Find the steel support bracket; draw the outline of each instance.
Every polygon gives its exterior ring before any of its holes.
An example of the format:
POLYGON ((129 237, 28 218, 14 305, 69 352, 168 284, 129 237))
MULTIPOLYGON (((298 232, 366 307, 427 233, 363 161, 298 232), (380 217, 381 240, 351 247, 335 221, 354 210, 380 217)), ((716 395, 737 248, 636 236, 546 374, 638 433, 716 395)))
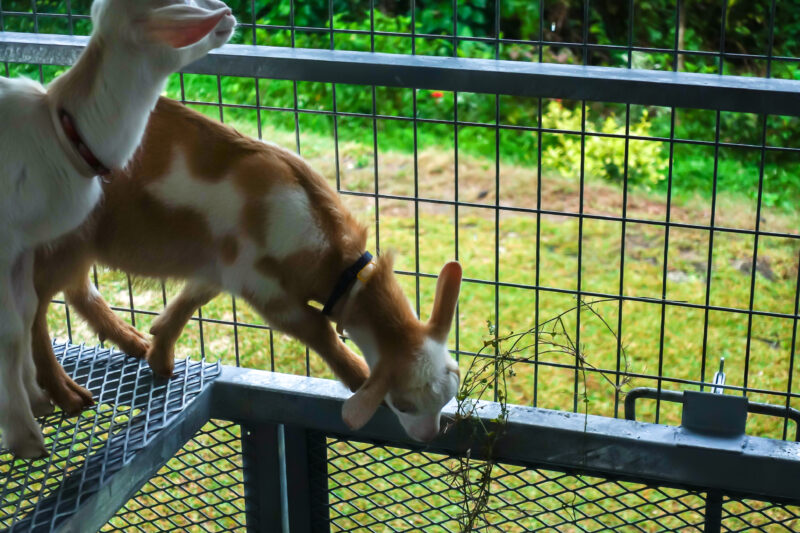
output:
POLYGON ((741 453, 746 445, 745 427, 748 411, 748 401, 746 397, 693 391, 683 391, 683 406, 681 426, 676 434, 675 442, 679 446, 719 450, 741 453))

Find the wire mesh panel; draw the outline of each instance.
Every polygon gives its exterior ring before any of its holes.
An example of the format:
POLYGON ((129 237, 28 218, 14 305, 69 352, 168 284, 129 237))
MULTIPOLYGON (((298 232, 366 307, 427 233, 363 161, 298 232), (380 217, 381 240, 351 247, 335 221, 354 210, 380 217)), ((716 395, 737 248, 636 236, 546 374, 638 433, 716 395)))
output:
POLYGON ((155 380, 145 362, 129 358, 124 354, 105 349, 57 344, 55 350, 60 362, 77 383, 91 390, 96 402, 96 406, 73 419, 64 418, 59 411, 40 420, 45 436, 45 445, 49 453, 47 458, 31 461, 15 460, 5 449, 0 453, 0 526, 13 531, 50 531, 77 510, 79 506, 106 485, 115 473, 127 464, 185 409, 219 374, 219 366, 188 360, 176 363, 175 376, 169 380, 155 380))
POLYGON ((487 527, 500 531, 528 531, 545 530, 570 531, 703 531, 705 498, 702 493, 541 469, 499 464, 493 474, 487 510, 472 522, 465 506, 464 493, 459 491, 453 473, 458 470, 458 459, 448 456, 368 443, 329 438, 323 461, 327 461, 329 486, 328 500, 318 508, 324 520, 330 520, 330 531, 470 531, 462 527, 468 524, 473 528, 487 527))
MULTIPOLYGON (((347 205, 369 225, 371 251, 397 250, 396 270, 418 313, 425 317, 432 299, 435 275, 445 261, 457 257, 465 266, 466 280, 451 347, 465 368, 474 356, 502 356, 504 335, 536 328, 559 316, 569 343, 581 352, 545 349, 537 343, 517 358, 509 402, 619 416, 621 393, 631 387, 703 388, 724 356, 730 389, 759 401, 798 408, 796 344, 800 227, 794 199, 800 192, 800 124, 796 117, 433 90, 189 74, 171 77, 167 94, 242 131, 298 151, 340 191, 347 205), (599 316, 576 312, 578 301, 592 303, 599 316), (483 349, 486 340, 497 340, 497 349, 483 349)), ((800 19, 800 10, 775 1, 746 6, 706 0, 705 11, 672 3, 661 10, 632 1, 611 7, 584 1, 485 2, 467 7, 445 1, 313 3, 230 2, 241 24, 233 42, 511 59, 796 78, 798 48, 786 36, 800 19)), ((196 354, 233 364, 331 378, 322 361, 301 345, 267 327, 247 305, 223 295, 197 313, 178 345, 180 355, 196 354)), ((4 1, 0 9, 6 30, 86 34, 89 2, 4 1)), ((134 290, 127 275, 98 269, 93 279, 115 308, 143 331, 176 291, 170 286, 134 290)), ((94 337, 63 308, 51 320, 52 331, 87 343, 94 337)), ((750 434, 785 438, 793 429, 791 421, 755 416, 750 420, 750 434)), ((645 420, 677 424, 680 410, 657 400, 639 410, 645 420)), ((6 72, 50 79, 60 68, 11 63, 6 72)))
POLYGON ((245 531, 245 518, 240 431, 239 426, 229 422, 212 420, 131 499, 101 531, 111 531, 169 531, 245 531))
POLYGON ((722 523, 724 530, 733 532, 746 531, 791 532, 800 530, 800 507, 793 505, 780 505, 773 503, 744 499, 727 499, 723 506, 723 518, 722 523))

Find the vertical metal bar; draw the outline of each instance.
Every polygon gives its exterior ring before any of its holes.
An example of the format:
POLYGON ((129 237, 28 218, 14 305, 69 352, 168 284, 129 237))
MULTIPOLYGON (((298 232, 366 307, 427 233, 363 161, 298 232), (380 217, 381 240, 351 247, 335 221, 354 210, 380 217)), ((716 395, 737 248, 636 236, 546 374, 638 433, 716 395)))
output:
MULTIPOLYGON (((721 122, 721 113, 717 110, 716 115, 713 181, 710 229, 709 234, 709 246, 707 262, 705 306, 703 339, 701 359, 700 391, 704 390, 707 359, 707 351, 708 329, 710 297, 712 273, 713 251, 718 177, 719 145, 721 122)), ((723 0, 720 28, 720 43, 718 71, 721 75, 724 71, 724 57, 726 22, 727 0, 723 0)))
POLYGON ((743 395, 747 396, 749 380, 749 370, 752 334, 752 329, 756 279, 758 259, 758 253, 763 197, 764 171, 766 156, 766 140, 767 114, 761 115, 761 137, 758 190, 754 240, 752 265, 751 266, 750 293, 748 308, 748 321, 745 354, 745 361, 743 383, 743 395))
MULTIPOLYGON (((713 254, 714 241, 716 217, 716 207, 718 188, 718 176, 721 118, 721 113, 717 110, 716 119, 714 149, 714 160, 712 190, 710 223, 706 275, 706 282, 703 337, 701 360, 701 369, 700 382, 705 383, 707 360, 708 334, 710 307, 710 297, 711 293, 713 254)), ((701 392, 705 385, 701 385, 701 392)))
POLYGON ((776 0, 772 0, 770 7, 769 30, 767 61, 767 70, 766 77, 771 78, 774 49, 774 38, 775 22, 776 0))
MULTIPOLYGON (((298 84, 297 80, 293 80, 293 102, 295 125, 295 137, 297 154, 302 156, 301 149, 300 134, 299 111, 298 84)), ((296 45, 295 10, 295 0, 290 0, 290 7, 291 47, 295 49, 296 45)), ((304 347, 305 353, 305 370, 306 376, 310 376, 310 351, 308 347, 304 347)))
POLYGON ((71 323, 71 319, 69 306, 65 299, 64 305, 66 317, 67 327, 68 339, 71 344, 73 339, 71 323))
MULTIPOLYGON (((537 194, 536 217, 535 260, 535 298, 534 321, 536 338, 534 344, 534 379, 533 402, 535 408, 538 404, 539 350, 538 338, 540 333, 539 329, 540 315, 540 279, 542 200, 542 169, 543 153, 542 149, 543 135, 543 123, 542 119, 543 111, 542 97, 538 101, 537 126, 537 194)), ((544 0, 539 0, 539 35, 540 43, 538 51, 538 61, 542 64, 543 56, 543 47, 544 15, 544 0)))
POLYGON ((136 327, 135 310, 132 288, 132 281, 130 275, 126 274, 127 285, 129 300, 131 324, 134 327, 136 327))
MULTIPOLYGON (((455 260, 458 260, 460 256, 460 248, 459 244, 460 218, 459 203, 460 199, 459 182, 459 153, 458 140, 459 134, 458 101, 458 91, 453 91, 454 115, 454 124, 453 128, 454 136, 454 222, 455 260)), ((457 40, 458 24, 458 7, 457 0, 453 0, 452 4, 453 18, 453 57, 457 57, 457 50, 458 44, 457 40)), ((458 302, 455 317, 455 328, 456 354, 458 359, 459 343, 459 336, 460 322, 458 316, 458 302)))
MULTIPOLYGON (((335 179, 337 192, 341 192, 340 161, 338 129, 338 114, 336 84, 331 82, 332 94, 333 125, 335 156, 335 179)), ((334 13, 333 0, 328 0, 330 34, 330 49, 335 50, 334 27, 334 22, 333 17, 334 13)))
MULTIPOLYGON (((376 253, 380 255, 380 191, 379 176, 378 153, 377 118, 377 106, 376 85, 371 86, 372 102, 373 149, 374 183, 375 234, 375 243, 376 253)), ((374 0, 370 0, 370 52, 375 53, 375 32, 374 9, 374 0)))
POLYGON ((681 53, 678 48, 679 48, 680 17, 682 11, 682 7, 685 0, 677 0, 675 10, 674 40, 673 46, 672 61, 673 61, 672 70, 678 72, 678 59, 681 53))
POLYGON ((783 432, 782 438, 786 441, 787 437, 789 414, 789 410, 791 406, 791 400, 793 380, 793 375, 795 363, 795 354, 797 346, 798 320, 798 314, 800 311, 800 257, 798 260, 798 268, 796 282, 793 325, 792 330, 792 336, 790 352, 790 359, 788 377, 786 401, 786 416, 784 417, 783 432))
MULTIPOLYGON (((307 533, 312 531, 312 506, 311 497, 312 491, 309 464, 309 455, 307 430, 305 428, 283 425, 284 453, 283 462, 285 469, 285 486, 284 499, 288 505, 288 511, 287 516, 290 533, 307 533)), ((321 487, 316 487, 313 492, 318 495, 321 487)), ((327 492, 327 486, 323 489, 327 492)))
MULTIPOLYGON (((413 137, 413 156, 414 178, 414 232, 415 254, 415 283, 416 307, 417 315, 420 316, 420 250, 419 243, 420 229, 419 196, 419 162, 418 139, 418 100, 416 88, 411 88, 412 94, 412 115, 413 137)), ((412 55, 416 55, 416 0, 411 0, 411 41, 412 55)))
POLYGON ((223 103, 221 85, 221 75, 216 75, 218 95, 218 100, 219 116, 220 122, 224 123, 223 103))
POLYGON ((722 6, 720 26, 720 45, 718 61, 718 74, 724 74, 724 66, 725 46, 726 42, 725 38, 726 34, 726 19, 728 4, 728 0, 722 0, 722 6))
POLYGON ((269 328, 269 336, 270 358, 270 370, 274 372, 275 370, 275 359, 274 354, 275 356, 274 343, 274 332, 272 328, 269 328))
POLYGON ((74 24, 71 5, 71 0, 66 0, 65 7, 67 14, 69 33, 70 35, 74 35, 74 24))
POLYGON ((197 316, 199 329, 199 333, 200 349, 201 357, 205 358, 205 347, 204 336, 203 321, 204 323, 203 316, 203 309, 201 306, 197 311, 197 316))
MULTIPOLYGON (((586 138, 586 103, 584 99, 581 103, 581 144, 579 186, 578 238, 577 290, 577 305, 575 339, 575 346, 576 350, 575 358, 573 402, 573 411, 578 412, 578 405, 581 357, 581 337, 582 267, 584 207, 585 166, 586 148, 585 144, 586 138)), ((588 46, 589 0, 584 0, 583 50, 583 63, 585 67, 588 63, 588 46)))
POLYGON ((328 453, 327 438, 322 433, 314 432, 306 432, 306 443, 308 462, 309 495, 311 507, 310 511, 312 532, 327 533, 331 531, 328 468, 328 453))
MULTIPOLYGON (((257 122, 258 139, 261 140, 263 136, 262 127, 262 116, 261 112, 262 108, 260 94, 260 88, 259 77, 254 77, 255 89, 257 122)), ((251 0, 252 26, 252 44, 257 46, 257 29, 256 31, 257 13, 255 0, 251 0)), ((235 305, 235 298, 234 300, 234 307, 235 305)))
MULTIPOLYGON (((675 135, 675 129, 676 107, 671 107, 670 112, 670 125, 668 170, 667 199, 665 223, 665 237, 662 272, 661 314, 660 321, 659 346, 657 384, 658 395, 656 400, 655 423, 659 423, 660 417, 661 395, 663 372, 664 346, 666 311, 666 302, 669 247, 669 241, 671 217, 672 182, 673 174, 675 135)), ((674 46, 672 71, 678 71, 678 36, 680 21, 680 15, 682 0, 678 0, 676 7, 674 46)))
POLYGON ((664 356, 664 347, 666 323, 666 307, 668 276, 669 250, 669 240, 670 234, 672 187, 674 155, 674 138, 676 109, 672 107, 671 112, 670 141, 667 192, 666 217, 664 231, 664 248, 662 272, 661 310, 659 340, 657 386, 659 393, 656 402, 656 410, 655 423, 659 423, 661 399, 660 392, 662 387, 664 356))
MULTIPOLYGON (((500 241, 499 227, 500 223, 500 200, 501 190, 500 167, 500 144, 501 140, 500 127, 500 95, 495 93, 495 199, 494 212, 495 216, 494 225, 495 240, 494 247, 494 315, 495 319, 494 338, 495 363, 494 374, 494 393, 495 401, 498 401, 498 385, 503 382, 498 375, 498 371, 502 371, 497 364, 500 353, 499 339, 500 335, 500 312, 499 297, 500 287, 499 283, 500 241)), ((495 31, 495 59, 499 60, 499 50, 500 0, 495 1, 495 19, 494 23, 495 31)), ((509 399, 504 397, 500 400, 504 403, 509 399)))
MULTIPOLYGON (((96 264, 92 266, 92 274, 95 286, 98 291, 100 290, 99 280, 97 268, 96 264)), ((104 348, 105 346, 105 342, 101 340, 100 345, 100 346, 104 348)), ((68 328, 70 328, 70 324, 68 320, 68 328)), ((70 335, 70 340, 72 340, 71 337, 71 332, 70 335)), ((65 300, 65 304, 66 306, 66 302, 65 300)))
MULTIPOLYGON (((37 7, 36 0, 31 0, 32 11, 33 15, 34 23, 34 33, 39 33, 39 28, 38 11, 37 7)), ((38 67, 39 75, 39 79, 40 83, 44 84, 45 83, 42 64, 39 64, 38 67)))
POLYGON ((582 40, 582 61, 583 65, 588 65, 588 44, 589 26, 590 0, 584 0, 583 5, 583 17, 582 40))
POLYGON ((232 295, 231 297, 234 339, 235 358, 236 366, 240 367, 241 365, 238 329, 239 324, 237 318, 237 314, 236 297, 232 295))
POLYGON ((709 491, 706 496, 706 500, 704 529, 704 533, 718 533, 721 531, 722 509, 722 494, 717 491, 709 491))
POLYGON ((241 431, 244 495, 247 530, 253 532, 278 531, 282 520, 281 505, 282 495, 281 491, 278 436, 277 425, 271 424, 260 424, 256 425, 243 425, 241 431))
MULTIPOLYGON (((625 264, 627 221, 628 184, 629 172, 630 137, 630 104, 626 104, 625 140, 624 145, 623 191, 621 220, 619 289, 618 294, 619 298, 618 307, 615 378, 614 417, 619 417, 621 374, 623 324, 623 313, 624 309, 623 300, 625 277, 625 264)), ((634 0, 629 0, 628 40, 627 45, 628 52, 627 65, 628 69, 632 68, 632 63, 634 24, 634 0)))
MULTIPOLYGON (((299 156, 301 154, 300 137, 300 132, 298 102, 298 90, 297 81, 293 79, 293 100, 294 108, 295 130, 296 150, 299 156)), ((294 0, 290 0, 290 25, 291 47, 296 48, 295 25, 295 4, 294 0)))

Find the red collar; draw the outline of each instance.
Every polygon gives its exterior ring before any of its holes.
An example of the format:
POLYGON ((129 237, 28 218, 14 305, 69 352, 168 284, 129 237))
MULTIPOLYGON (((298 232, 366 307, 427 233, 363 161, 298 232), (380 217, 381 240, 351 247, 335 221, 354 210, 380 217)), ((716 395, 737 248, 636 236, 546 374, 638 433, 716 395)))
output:
POLYGON ((111 173, 109 169, 101 163, 91 150, 82 139, 78 132, 73 119, 69 113, 62 108, 57 111, 59 122, 67 138, 75 149, 94 172, 100 176, 105 176, 111 173))

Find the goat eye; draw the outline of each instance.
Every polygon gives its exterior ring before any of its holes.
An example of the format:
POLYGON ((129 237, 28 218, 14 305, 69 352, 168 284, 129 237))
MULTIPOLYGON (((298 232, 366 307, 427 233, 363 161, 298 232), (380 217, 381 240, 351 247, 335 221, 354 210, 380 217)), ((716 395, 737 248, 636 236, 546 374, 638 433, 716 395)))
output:
POLYGON ((414 405, 410 403, 402 402, 394 402, 395 409, 400 412, 404 414, 413 414, 417 412, 414 405))

